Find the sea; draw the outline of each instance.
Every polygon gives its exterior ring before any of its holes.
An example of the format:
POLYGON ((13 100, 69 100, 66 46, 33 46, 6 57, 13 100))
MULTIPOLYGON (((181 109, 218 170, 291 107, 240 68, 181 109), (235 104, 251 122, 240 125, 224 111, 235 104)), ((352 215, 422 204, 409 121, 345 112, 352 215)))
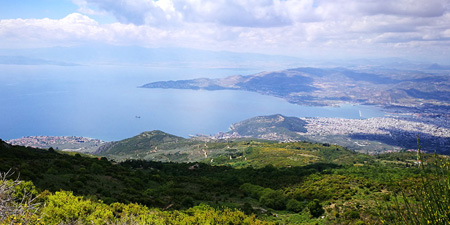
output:
POLYGON ((237 74, 248 75, 264 71, 268 68, 198 68, 167 66, 105 65, 75 66, 37 65, 0 65, 0 139, 6 140, 30 136, 81 136, 110 141, 120 140, 134 136, 145 131, 158 130, 184 137, 199 134, 208 135, 227 131, 231 124, 257 116, 280 114, 287 116, 308 117, 370 118, 384 116, 383 110, 374 106, 358 105, 342 105, 338 107, 314 107, 291 104, 282 99, 250 92, 225 90, 217 91, 194 90, 158 89, 139 88, 139 86, 156 81, 180 80, 204 77, 209 78, 219 78, 237 74))

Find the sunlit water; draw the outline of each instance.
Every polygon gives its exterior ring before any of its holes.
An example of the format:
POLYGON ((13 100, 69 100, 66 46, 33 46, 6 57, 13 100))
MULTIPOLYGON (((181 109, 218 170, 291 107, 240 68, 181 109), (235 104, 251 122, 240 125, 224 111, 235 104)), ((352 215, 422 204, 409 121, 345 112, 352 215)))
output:
POLYGON ((301 117, 328 117, 359 118, 359 111, 366 117, 384 116, 377 107, 345 105, 341 107, 311 107, 295 105, 278 98, 242 91, 219 91, 154 89, 136 88, 139 86, 153 81, 188 79, 203 77, 216 78, 239 74, 246 75, 262 71, 254 69, 212 69, 166 68, 122 66, 78 66, 72 67, 50 66, 16 66, 0 65, 0 138, 5 140, 27 136, 85 136, 110 141, 131 137, 145 131, 158 129, 169 133, 185 137, 192 134, 212 134, 222 131, 227 131, 229 126, 233 123, 256 116, 278 114, 301 117))

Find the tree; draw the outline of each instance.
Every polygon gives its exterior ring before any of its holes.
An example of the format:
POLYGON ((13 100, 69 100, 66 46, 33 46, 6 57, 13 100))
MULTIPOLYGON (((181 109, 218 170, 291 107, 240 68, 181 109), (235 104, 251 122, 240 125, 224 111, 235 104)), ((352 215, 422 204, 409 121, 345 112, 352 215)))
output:
POLYGON ((284 209, 285 207, 286 200, 285 196, 280 192, 282 191, 277 191, 267 188, 264 192, 260 199, 260 203, 264 205, 273 209, 280 210, 284 209))
POLYGON ((298 201, 294 199, 290 199, 290 201, 289 199, 286 205, 286 209, 290 211, 298 213, 298 212, 302 211, 302 210, 304 206, 303 204, 298 201))
POLYGON ((309 210, 312 217, 317 217, 321 216, 324 212, 324 210, 318 199, 314 199, 313 201, 309 202, 307 206, 309 210))

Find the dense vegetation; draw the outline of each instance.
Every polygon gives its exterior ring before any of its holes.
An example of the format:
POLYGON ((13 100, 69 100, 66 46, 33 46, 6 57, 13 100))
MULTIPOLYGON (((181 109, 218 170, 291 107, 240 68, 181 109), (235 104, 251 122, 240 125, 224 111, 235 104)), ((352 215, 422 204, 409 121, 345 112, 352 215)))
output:
MULTIPOLYGON (((201 162, 181 163, 132 160, 117 162, 87 155, 61 153, 52 149, 44 150, 10 145, 0 142, 0 170, 4 178, 9 170, 10 177, 0 182, 0 187, 7 187, 1 196, 10 196, 15 205, 6 207, 21 210, 12 210, 2 217, 2 223, 24 222, 48 224, 68 223, 121 224, 145 223, 162 224, 203 224, 207 223, 248 224, 278 223, 285 224, 357 224, 400 223, 392 209, 403 209, 421 202, 420 196, 414 195, 414 190, 420 190, 421 183, 439 179, 439 173, 428 177, 429 168, 419 168, 416 164, 416 154, 407 152, 386 154, 374 156, 359 154, 338 146, 305 142, 279 143, 246 140, 220 143, 213 143, 223 147, 215 157, 205 159, 201 162)), ((432 156, 423 155, 422 162, 434 162, 432 156)), ((439 158, 443 163, 447 159, 439 158)))
POLYGON ((277 137, 273 140, 290 139, 294 138, 299 139, 302 137, 296 133, 299 132, 307 132, 306 126, 307 122, 299 118, 295 117, 289 117, 278 114, 274 115, 266 116, 260 116, 252 118, 233 124, 230 128, 229 134, 235 132, 243 136, 257 137, 261 137, 265 135, 273 133, 277 134, 277 137))

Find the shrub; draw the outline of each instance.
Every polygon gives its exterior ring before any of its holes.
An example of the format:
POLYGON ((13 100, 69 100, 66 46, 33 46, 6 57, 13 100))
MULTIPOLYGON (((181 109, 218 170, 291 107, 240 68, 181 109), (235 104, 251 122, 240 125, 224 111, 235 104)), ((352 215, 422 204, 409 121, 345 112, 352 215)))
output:
POLYGON ((9 171, 4 173, 0 172, 0 224, 40 224, 39 219, 36 213, 39 210, 40 204, 37 200, 35 187, 31 181, 25 182, 18 180, 9 180, 7 179, 13 175, 13 173, 9 171))
POLYGON ((325 212, 323 208, 318 199, 314 199, 313 201, 309 202, 307 206, 309 210, 312 217, 318 217, 322 215, 325 212))
POLYGON ((265 190, 265 188, 258 185, 254 185, 249 183, 245 183, 240 186, 240 190, 241 190, 245 193, 256 199, 259 199, 263 194, 265 190))
POLYGON ((298 212, 302 211, 303 207, 303 204, 298 201, 294 199, 291 199, 287 201, 286 208, 287 210, 298 213, 298 212))
POLYGON ((273 209, 280 210, 284 209, 285 208, 286 200, 285 196, 279 191, 277 191, 270 189, 266 189, 260 199, 260 203, 264 205, 273 209))

